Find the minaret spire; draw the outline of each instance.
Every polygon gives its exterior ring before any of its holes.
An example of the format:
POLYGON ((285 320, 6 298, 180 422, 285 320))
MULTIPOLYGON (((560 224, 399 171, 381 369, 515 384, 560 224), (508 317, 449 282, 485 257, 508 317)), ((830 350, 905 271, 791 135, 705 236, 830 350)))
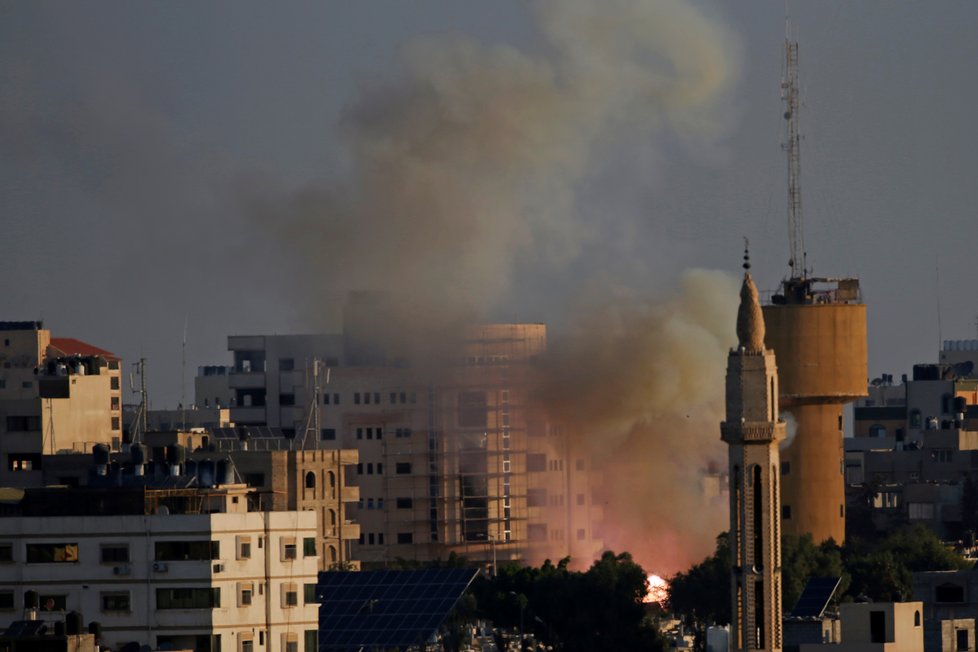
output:
POLYGON ((749 253, 745 248, 744 265, 745 271, 737 320, 738 347, 729 352, 726 381, 726 419, 721 425, 721 438, 728 444, 730 496, 730 544, 733 560, 731 572, 732 636, 731 650, 738 652, 780 652, 782 648, 781 571, 781 553, 780 546, 781 512, 778 483, 780 471, 779 442, 785 438, 785 423, 779 418, 778 407, 777 371, 774 352, 764 347, 764 322, 757 291, 749 272, 749 253))

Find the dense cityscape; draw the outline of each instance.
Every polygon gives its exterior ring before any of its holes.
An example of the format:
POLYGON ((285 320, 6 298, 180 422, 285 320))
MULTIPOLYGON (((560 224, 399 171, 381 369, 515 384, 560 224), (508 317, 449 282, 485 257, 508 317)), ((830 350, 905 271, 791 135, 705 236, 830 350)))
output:
MULTIPOLYGON (((960 119, 918 121, 933 93, 911 91, 887 116, 832 120, 830 103, 872 107, 906 68, 911 79, 937 57, 969 62, 971 7, 893 10, 885 4, 761 7, 681 0, 550 1, 464 8, 444 0, 356 5, 114 5, 100 0, 84 7, 46 2, 0 10, 0 213, 5 214, 0 263, 8 284, 0 310, 0 651, 345 652, 428 651, 975 652, 978 593, 978 350, 967 266, 975 239, 968 158, 960 119), (889 119, 904 119, 905 151, 881 141, 872 164, 895 172, 889 187, 846 161, 875 149, 855 142, 889 119), (879 88, 854 101, 844 83, 883 70, 879 88), (917 212, 926 188, 948 215, 925 221, 917 212), (879 20, 905 50, 870 45, 879 20), (874 53, 859 65, 839 65, 833 50, 874 53), (850 137, 836 159, 824 152, 835 130, 850 137), (856 189, 864 182, 880 195, 874 207, 856 189)), ((950 62, 917 85, 944 90, 960 64, 950 62)))

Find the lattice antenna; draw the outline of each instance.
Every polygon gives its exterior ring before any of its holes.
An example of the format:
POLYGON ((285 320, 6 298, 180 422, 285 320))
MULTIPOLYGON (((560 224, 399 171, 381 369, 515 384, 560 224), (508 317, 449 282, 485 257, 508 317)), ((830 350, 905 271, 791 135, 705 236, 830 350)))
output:
POLYGON ((788 178, 788 211, 790 256, 789 263, 792 278, 804 278, 806 274, 806 267, 803 229, 800 178, 799 94, 798 87, 798 43, 790 40, 789 35, 788 22, 786 17, 785 54, 785 68, 782 83, 782 98, 784 102, 785 136, 782 146, 786 153, 788 178))

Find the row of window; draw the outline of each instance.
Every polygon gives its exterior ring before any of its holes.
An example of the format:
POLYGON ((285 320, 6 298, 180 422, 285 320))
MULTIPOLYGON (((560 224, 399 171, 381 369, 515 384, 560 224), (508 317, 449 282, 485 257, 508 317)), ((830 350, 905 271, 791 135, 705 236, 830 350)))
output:
MULTIPOLYGON (((160 610, 177 609, 212 609, 221 607, 221 589, 205 587, 156 588, 156 608, 160 610)), ((132 613, 132 600, 130 591, 106 591, 99 594, 101 613, 132 613)), ((39 594, 37 606, 41 611, 56 612, 63 612, 67 610, 67 593, 39 594)), ((281 584, 281 608, 292 608, 298 606, 298 583, 290 582, 281 584)), ((252 605, 254 592, 254 582, 238 582, 238 607, 246 607, 252 605)), ((0 611, 16 610, 14 590, 0 590, 0 611)), ((316 603, 316 583, 303 584, 303 605, 316 603)), ((259 596, 263 593, 264 583, 258 582, 259 596)), ((25 603, 24 608, 32 606, 25 603)))
MULTIPOLYGON (((154 561, 207 561, 220 559, 220 541, 156 541, 154 547, 154 561)), ((25 562, 31 564, 54 563, 75 563, 79 561, 79 545, 73 543, 27 543, 25 549, 25 562)), ((104 564, 130 563, 130 549, 127 543, 109 543, 100 545, 100 562, 104 564)), ((295 537, 280 537, 280 560, 285 561, 297 559, 297 542, 295 537)), ((251 557, 251 536, 237 536, 236 543, 236 559, 247 559, 251 557)), ((0 543, 0 562, 14 562, 14 556, 12 543, 0 543)), ((306 537, 302 539, 304 557, 317 556, 315 537, 306 537)), ((264 537, 258 537, 258 547, 262 549, 264 537)))
MULTIPOLYGON (((357 464, 357 475, 372 475, 375 473, 381 476, 384 472, 384 466, 382 462, 374 463, 370 462, 364 463, 362 462, 357 464)), ((412 463, 408 462, 397 462, 395 465, 395 474, 402 475, 411 474, 412 470, 412 463)))
MULTIPOLYGON (((361 545, 385 545, 385 540, 384 533, 367 533, 361 532, 358 542, 361 545)), ((409 532, 400 532, 396 534, 396 543, 401 544, 413 544, 413 533, 409 532)))
MULTIPOLYGON (((355 392, 353 395, 353 403, 356 405, 382 405, 381 392, 355 392)), ((392 405, 399 404, 416 404, 416 392, 400 392, 390 392, 388 395, 388 404, 392 405)), ((341 404, 340 394, 336 393, 328 394, 323 394, 323 403, 337 405, 341 404)))

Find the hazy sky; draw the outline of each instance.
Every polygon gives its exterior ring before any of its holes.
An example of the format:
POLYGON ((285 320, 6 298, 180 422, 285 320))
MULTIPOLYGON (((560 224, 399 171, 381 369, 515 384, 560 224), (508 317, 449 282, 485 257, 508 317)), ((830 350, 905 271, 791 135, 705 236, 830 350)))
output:
MULTIPOLYGON (((307 190, 335 186, 356 173, 348 134, 372 128, 379 90, 398 86, 405 74, 405 47, 421 38, 440 42, 461 36, 542 62, 582 52, 540 34, 538 3, 377 0, 369 2, 11 2, 0 4, 0 272, 4 278, 1 320, 42 319, 56 335, 82 338, 131 360, 147 356, 155 408, 179 402, 181 341, 186 320, 188 397, 197 364, 227 363, 227 334, 308 332, 332 324, 345 284, 335 285, 308 245, 281 229, 307 190)), ((802 183, 806 247, 816 274, 860 276, 869 313, 870 374, 909 372, 912 363, 936 359, 939 321, 944 339, 975 338, 978 302, 972 281, 978 234, 978 129, 975 125, 978 2, 858 2, 822 0, 793 7, 793 27, 800 44, 802 87, 802 183)), ((757 285, 771 291, 786 272, 788 253, 779 90, 784 27, 783 2, 697 3, 692 4, 711 29, 647 55, 650 68, 661 69, 668 53, 687 52, 667 65, 680 78, 689 59, 724 63, 722 83, 705 102, 676 107, 657 95, 649 97, 651 120, 637 121, 634 103, 603 116, 601 134, 587 144, 582 171, 568 175, 573 212, 588 234, 554 256, 539 233, 512 258, 485 302, 490 318, 548 322, 560 330, 581 290, 669 297, 684 269, 702 267, 738 272, 743 235, 751 239, 757 285)), ((689 27, 675 1, 664 4, 659 33, 681 41, 689 27)), ((396 114, 403 96, 393 92, 387 111, 396 114)), ((384 222, 370 224, 382 237, 384 222)))

